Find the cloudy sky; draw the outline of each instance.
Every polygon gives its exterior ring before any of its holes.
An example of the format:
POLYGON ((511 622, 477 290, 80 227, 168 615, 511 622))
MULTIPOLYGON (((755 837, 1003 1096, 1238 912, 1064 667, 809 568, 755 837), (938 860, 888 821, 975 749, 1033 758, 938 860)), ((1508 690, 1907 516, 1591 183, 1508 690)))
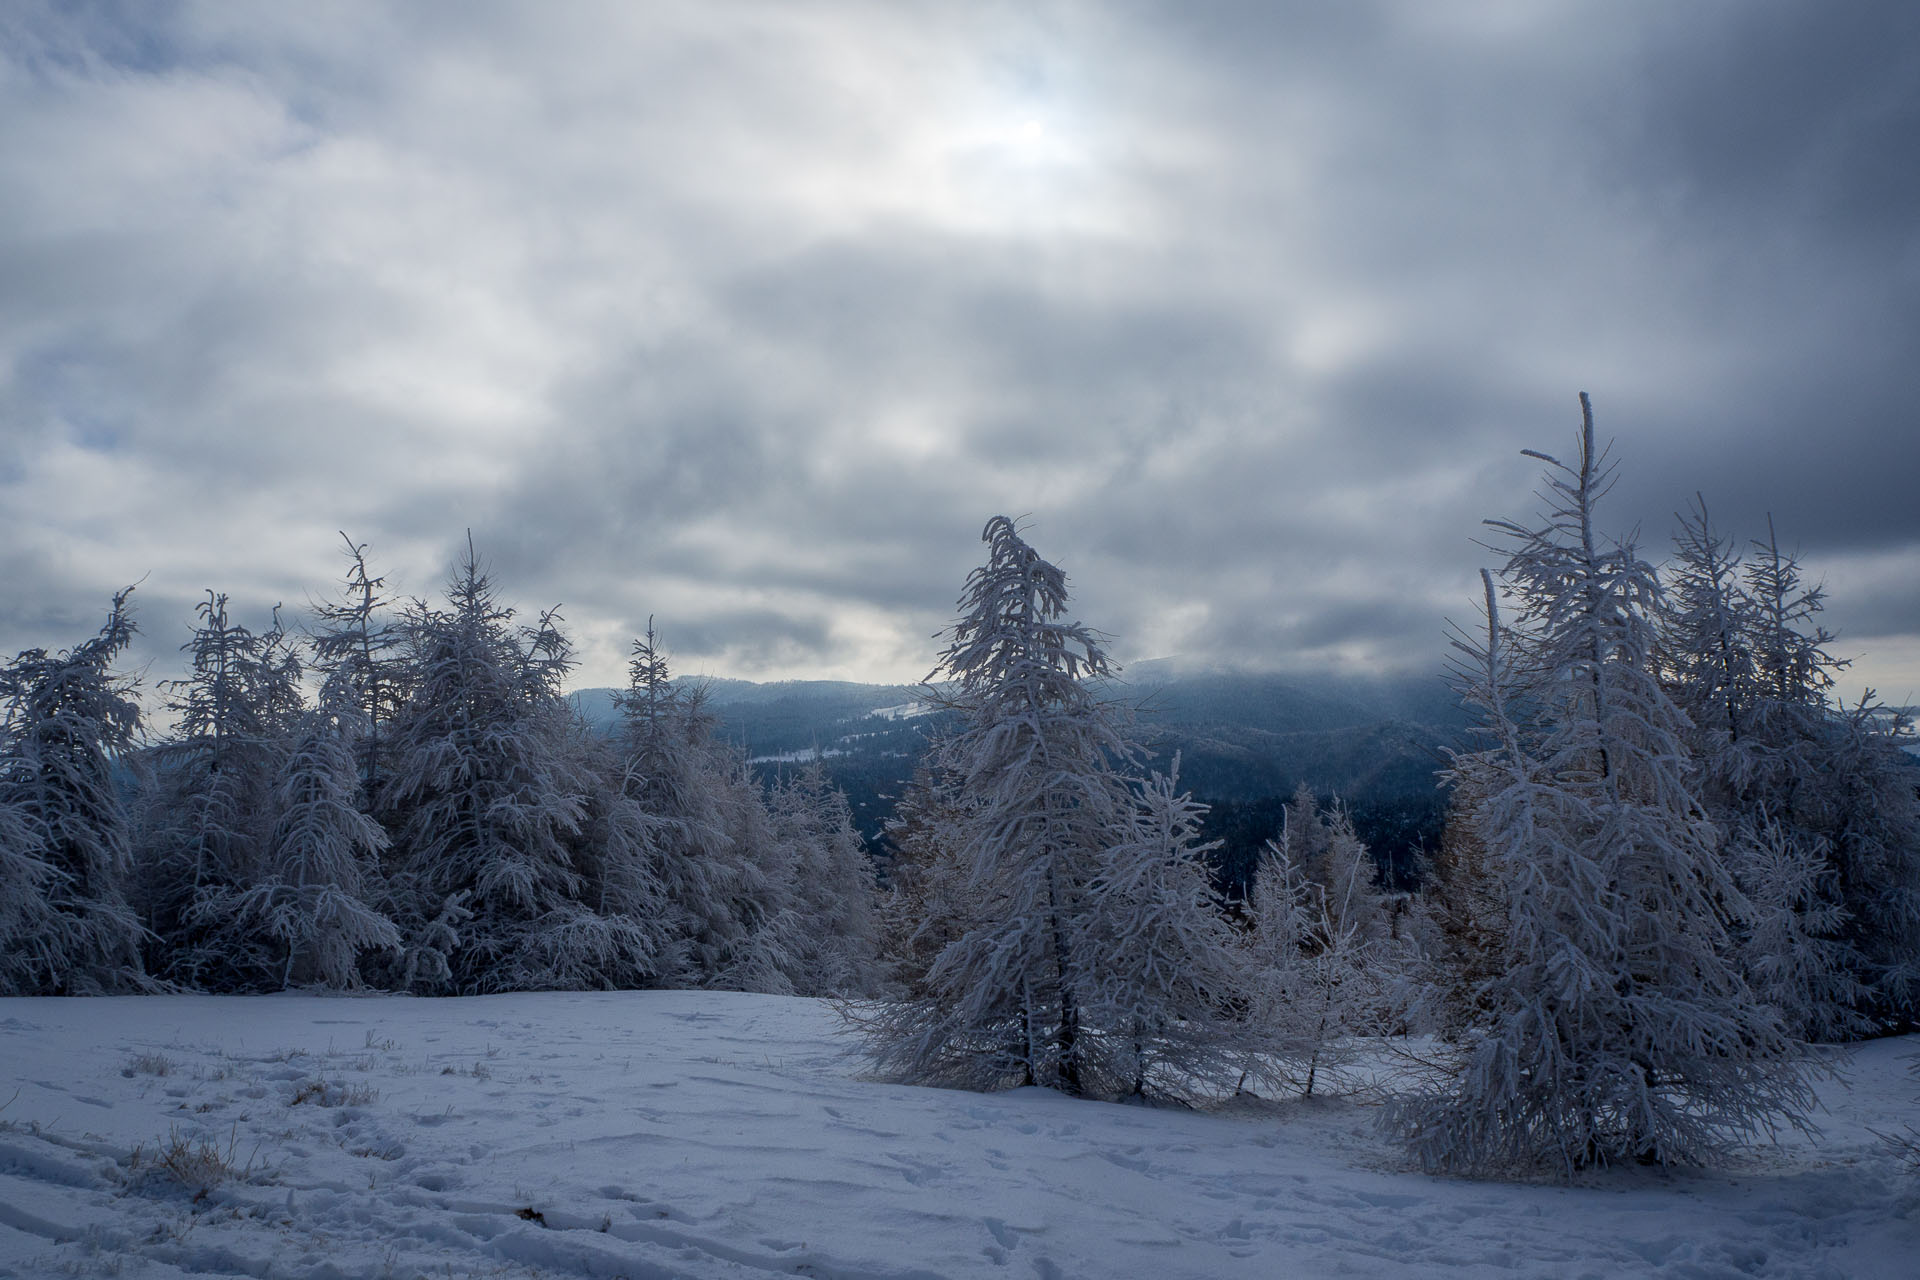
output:
POLYGON ((1483 516, 1529 516, 1537 468, 1519 449, 1566 450, 1585 389, 1623 467, 1604 517, 1663 557, 1674 513, 1700 489, 1728 532, 1751 537, 1768 514, 1830 592, 1829 620, 1862 681, 1897 699, 1920 690, 1920 4, 1354 0, 1342 4, 741 2, 46 5, 0 8, 0 646, 67 645, 92 630, 112 589, 136 579, 151 679, 171 675, 195 598, 217 587, 247 623, 329 592, 347 530, 401 593, 433 594, 469 528, 508 600, 526 608, 563 603, 591 685, 618 681, 627 638, 655 614, 680 669, 753 678, 915 679, 926 672, 988 515, 1019 514, 1123 659, 1180 654, 1264 667, 1438 668, 1447 616, 1471 617, 1483 516))

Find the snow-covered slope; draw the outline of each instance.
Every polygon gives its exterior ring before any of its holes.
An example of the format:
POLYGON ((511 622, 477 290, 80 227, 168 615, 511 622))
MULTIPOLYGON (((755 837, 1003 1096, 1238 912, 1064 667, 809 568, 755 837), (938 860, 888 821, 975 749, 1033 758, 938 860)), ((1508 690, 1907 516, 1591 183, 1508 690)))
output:
POLYGON ((1905 1062, 1920 1046, 1912 1040, 1869 1044, 1826 1087, 1822 1139, 1793 1138, 1714 1173, 1613 1172, 1575 1188, 1445 1181, 1416 1174, 1372 1134, 1372 1105, 1349 1101, 1243 1105, 1221 1115, 1077 1102, 1032 1089, 987 1097, 865 1081, 827 1006, 804 1000, 718 993, 528 994, 452 1000, 291 996, 0 1000, 0 1149, 0 1275, 835 1277, 1731 1276, 1911 1277, 1920 1254, 1920 1178, 1902 1169, 1872 1134, 1920 1120, 1905 1062))

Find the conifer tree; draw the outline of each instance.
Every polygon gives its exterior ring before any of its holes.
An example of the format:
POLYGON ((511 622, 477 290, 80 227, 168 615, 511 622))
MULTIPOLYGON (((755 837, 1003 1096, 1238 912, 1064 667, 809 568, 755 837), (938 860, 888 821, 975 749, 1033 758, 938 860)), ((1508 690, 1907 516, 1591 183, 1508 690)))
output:
POLYGON ((45 891, 54 873, 43 857, 40 838, 26 818, 12 803, 0 804, 0 994, 27 994, 38 986, 40 977, 55 972, 59 961, 46 953, 56 940, 60 924, 45 891))
POLYGON ((940 668, 954 683, 951 699, 967 725, 946 742, 938 764, 973 801, 965 829, 954 833, 948 848, 967 874, 967 896, 978 912, 960 937, 939 955, 928 975, 928 998, 891 1004, 870 1027, 869 1046, 881 1071, 915 1080, 983 1088, 1038 1084, 1074 1094, 1123 1090, 1132 1080, 1123 1065, 1102 1080, 1099 1047, 1090 1043, 1082 1017, 1092 980, 1084 950, 1084 903, 1106 849, 1125 837, 1132 815, 1131 796, 1109 761, 1132 758, 1132 749, 1082 678, 1105 676, 1110 668, 1104 649, 1090 630, 1066 618, 1066 576, 1028 547, 1009 518, 996 516, 985 528, 988 562, 970 575, 940 668))
POLYGON ((626 760, 624 792, 646 817, 655 877, 661 886, 674 965, 662 974, 668 985, 733 987, 782 993, 790 991, 785 954, 768 934, 779 914, 768 910, 770 888, 764 870, 741 841, 760 837, 751 827, 751 788, 741 788, 730 778, 731 762, 713 740, 713 722, 698 691, 686 692, 672 682, 669 663, 650 621, 646 635, 633 641, 628 688, 617 700, 622 716, 617 736, 626 760))
POLYGON ((797 939, 796 991, 803 995, 850 997, 875 994, 880 979, 876 948, 876 889, 873 869, 843 793, 832 786, 818 757, 783 779, 771 795, 770 806, 777 839, 788 847, 794 870, 794 912, 802 926, 797 939))
MULTIPOLYGON (((891 856, 886 862, 886 887, 879 906, 880 949, 890 982, 909 998, 923 999, 932 995, 926 977, 936 957, 969 927, 975 912, 967 897, 967 877, 947 845, 964 826, 965 799, 923 758, 900 796, 884 829, 891 856)), ((941 752, 937 743, 930 746, 928 756, 937 757, 941 752)))
MULTIPOLYGON (((1013 521, 1000 515, 985 527, 988 561, 970 575, 938 670, 952 679, 949 701, 966 723, 942 745, 934 767, 947 779, 941 787, 962 798, 958 826, 937 842, 964 884, 934 905, 966 914, 934 931, 954 933, 922 978, 923 994, 884 1002, 852 1013, 880 1070, 910 1080, 978 1088, 1041 1084, 1072 1095, 1118 1096, 1153 1085, 1152 1069, 1174 1057, 1204 1074, 1207 1055, 1179 1052, 1178 1017, 1207 1021, 1215 1007, 1200 999, 1176 1012, 1166 1008, 1173 988, 1144 982, 1166 959, 1162 948, 1212 937, 1193 912, 1210 892, 1193 856, 1190 810, 1162 795, 1158 809, 1121 770, 1138 752, 1087 682, 1111 671, 1096 634, 1066 617, 1066 577, 1022 540, 1013 521), (1183 886, 1152 902, 1140 898, 1160 870, 1183 886)), ((1183 958, 1211 994, 1212 954, 1183 958)))
POLYGON ((551 614, 525 638, 510 629, 513 610, 499 603, 469 539, 467 553, 449 580, 445 610, 416 602, 407 619, 413 694, 394 727, 392 767, 382 805, 395 823, 389 914, 403 931, 416 984, 464 993, 553 988, 577 981, 572 966, 595 926, 581 900, 588 887, 575 858, 588 789, 561 743, 569 721, 557 682, 566 655, 549 652, 558 637, 551 614), (450 952, 444 949, 450 929, 458 937, 450 952))
POLYGON ((348 674, 339 671, 323 685, 319 706, 304 716, 281 768, 273 797, 275 817, 264 876, 238 893, 232 916, 242 928, 265 936, 284 949, 278 983, 282 988, 312 986, 349 989, 361 986, 358 958, 368 950, 399 952, 402 940, 394 924, 370 904, 379 855, 389 842, 383 829, 359 807, 361 777, 353 746, 362 733, 357 693, 348 674))
POLYGON ((1496 742, 1471 767, 1498 779, 1475 810, 1479 834, 1504 883, 1507 902, 1506 969, 1484 983, 1451 1088, 1401 1101, 1388 1118, 1426 1166, 1466 1170, 1542 1165, 1561 1171, 1622 1160, 1668 1164, 1706 1159, 1754 1128, 1802 1121, 1811 1099, 1795 1044, 1773 1011, 1753 1001, 1733 961, 1727 923, 1740 898, 1718 855, 1715 830, 1687 785, 1684 740, 1688 723, 1657 680, 1649 620, 1659 600, 1653 573, 1628 544, 1603 545, 1593 514, 1611 472, 1594 446, 1590 404, 1583 394, 1578 460, 1570 467, 1546 456, 1549 508, 1538 527, 1490 521, 1517 543, 1502 576, 1520 611, 1512 629, 1502 629, 1491 579, 1487 581, 1488 638, 1476 657, 1483 673, 1479 701, 1496 742))
POLYGON ((406 668, 401 631, 390 618, 391 601, 385 594, 385 578, 371 573, 365 544, 356 544, 342 532, 349 563, 339 599, 315 606, 315 624, 311 638, 312 666, 323 675, 339 682, 354 710, 360 740, 355 744, 365 809, 370 811, 382 788, 382 762, 388 727, 406 701, 406 668))
POLYGON ((677 971, 684 960, 684 940, 675 932, 673 915, 658 873, 657 823, 629 793, 629 765, 618 743, 573 725, 570 748, 580 756, 586 791, 576 855, 587 888, 585 902, 599 922, 597 936, 577 938, 573 951, 579 958, 580 986, 631 989, 661 985, 664 975, 677 971))
POLYGON ((1250 901, 1254 974, 1249 1017, 1263 1042, 1251 1074, 1311 1096, 1324 1074, 1349 1065, 1361 1052, 1356 1037, 1382 1034, 1401 1021, 1408 994, 1403 988, 1419 957, 1413 938, 1396 934, 1386 900, 1372 883, 1376 867, 1341 805, 1319 812, 1310 793, 1300 793, 1285 810, 1283 829, 1261 851, 1250 901), (1313 852, 1311 861, 1294 852, 1300 845, 1313 852))
POLYGON ((211 990, 270 989, 280 982, 274 942, 237 919, 239 898, 267 874, 267 844, 273 821, 272 795, 301 706, 300 667, 275 607, 269 628, 257 633, 230 617, 227 595, 209 590, 197 611, 199 620, 183 649, 191 661, 188 677, 164 683, 178 719, 175 735, 154 753, 152 784, 144 798, 141 843, 142 906, 155 941, 155 969, 173 980, 211 990))
POLYGON ((1741 589, 1738 557, 1713 527, 1704 498, 1697 494, 1694 508, 1680 520, 1662 608, 1656 619, 1660 627, 1660 655, 1669 692, 1690 723, 1689 743, 1702 771, 1700 792, 1709 806, 1729 801, 1744 770, 1738 759, 1752 745, 1753 705, 1759 686, 1752 650, 1753 604, 1741 589))
POLYGON ((1662 639, 1668 686, 1694 723, 1692 745, 1701 769, 1700 794, 1727 837, 1726 858, 1754 912, 1736 924, 1743 964, 1756 991, 1782 1011, 1794 1033, 1815 1040, 1845 1039, 1913 1018, 1915 1006, 1909 958, 1920 945, 1920 891, 1909 888, 1920 875, 1920 836, 1912 835, 1910 787, 1900 785, 1906 763, 1879 729, 1895 722, 1872 711, 1853 717, 1831 700, 1837 674, 1848 664, 1829 651, 1833 636, 1819 622, 1825 593, 1804 584, 1796 558, 1782 549, 1769 517, 1766 539, 1754 541, 1744 572, 1712 530, 1703 503, 1681 524, 1662 639))
POLYGON ((59 654, 30 648, 0 668, 0 696, 6 707, 0 731, 0 893, 0 990, 12 994, 74 995, 137 989, 147 985, 139 952, 143 931, 125 896, 131 856, 131 824, 115 778, 116 763, 140 730, 140 715, 131 682, 115 675, 111 665, 135 634, 126 589, 115 596, 106 623, 96 636, 59 654))
POLYGON ((1155 772, 1139 789, 1132 833, 1104 853, 1102 866, 1087 895, 1086 968, 1092 979, 1086 1002, 1085 1026, 1099 1029, 1119 1070, 1123 1093, 1136 1098, 1159 1096, 1194 1101, 1221 1093, 1242 1069, 1249 1044, 1265 1040, 1264 1029, 1246 1018, 1243 1006, 1250 981, 1249 954, 1226 917, 1206 856, 1221 843, 1202 840, 1201 821, 1206 808, 1178 789, 1178 755, 1165 775, 1155 772))

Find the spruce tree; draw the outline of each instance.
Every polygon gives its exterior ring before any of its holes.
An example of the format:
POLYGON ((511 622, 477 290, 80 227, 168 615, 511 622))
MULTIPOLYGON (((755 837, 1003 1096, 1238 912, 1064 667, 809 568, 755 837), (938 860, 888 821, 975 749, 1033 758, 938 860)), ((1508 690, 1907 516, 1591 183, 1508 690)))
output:
POLYGON ((268 874, 267 847, 273 820, 273 793, 301 708, 300 667, 275 607, 269 627, 258 633, 231 618, 227 595, 209 590, 184 650, 189 656, 189 675, 163 684, 178 720, 174 735, 153 753, 151 785, 143 798, 141 832, 141 904, 154 939, 154 969, 172 980, 210 990, 264 990, 279 985, 278 943, 239 920, 239 899, 268 874))
POLYGON ((382 765, 389 726, 406 700, 406 671, 402 632, 389 616, 392 602, 385 594, 385 578, 371 573, 365 544, 357 544, 341 533, 349 563, 338 599, 317 605, 311 637, 312 666, 323 675, 337 682, 357 714, 351 722, 358 727, 355 747, 365 810, 370 812, 382 786, 382 765))
POLYGON ((553 618, 523 638, 510 627, 514 610, 499 603, 470 543, 448 584, 444 610, 416 602, 406 619, 412 668, 410 700, 393 727, 393 761, 381 804, 394 826, 388 913, 401 928, 415 985, 464 993, 571 986, 574 956, 594 922, 581 919, 587 886, 576 855, 588 788, 563 746, 568 713, 556 682, 565 657, 543 651, 554 643, 553 618))
POLYGON ((964 913, 933 932, 953 934, 921 978, 923 992, 876 1004, 851 1013, 866 1036, 868 1052, 885 1074, 926 1082, 984 1089, 1026 1084, 1058 1089, 1070 1095, 1121 1096, 1179 1077, 1182 1066, 1204 1076, 1212 1062, 1180 1019, 1207 1024, 1227 997, 1210 949, 1220 938, 1201 917, 1211 915, 1211 890, 1194 854, 1190 809, 1161 790, 1146 790, 1123 767, 1139 757, 1114 712, 1089 683, 1110 673, 1105 647, 1087 627, 1066 618, 1066 577, 1023 540, 1012 520, 995 516, 984 530, 988 561, 968 577, 939 668, 929 677, 929 697, 944 697, 965 725, 940 745, 941 790, 958 798, 957 825, 936 841, 959 891, 937 898, 935 908, 964 913), (1188 964, 1205 998, 1180 983, 1160 984, 1165 964, 1188 964), (952 683, 943 695, 930 684, 943 673, 952 683))
POLYGON ((615 736, 625 759, 623 792, 645 817, 654 876, 660 885, 668 934, 668 962, 661 979, 672 986, 704 986, 790 994, 789 960, 774 931, 784 922, 763 862, 764 854, 742 842, 766 838, 753 824, 754 788, 735 779, 735 762, 713 739, 713 721, 698 690, 686 691, 673 683, 667 658, 649 619, 647 634, 633 642, 628 687, 617 700, 622 716, 615 736))
POLYGON ((366 951, 399 952, 402 943, 397 928, 372 904, 379 854, 389 843, 383 828, 360 809, 361 776, 353 747, 364 733, 356 693, 345 676, 338 673, 323 686, 319 706, 304 716, 282 765, 273 796, 274 822, 267 849, 265 874, 237 895, 232 916, 243 929, 263 935, 283 949, 277 985, 284 988, 310 986, 349 989, 362 985, 358 961, 366 951))
POLYGON ((796 990, 801 995, 851 997, 875 994, 880 979, 876 948, 876 888, 872 863, 857 832, 844 793, 832 786, 818 757, 790 774, 775 787, 769 802, 777 840, 787 847, 794 870, 794 911, 802 926, 797 942, 796 990))
POLYGON ((0 668, 0 696, 6 707, 0 734, 0 886, 8 899, 0 908, 0 990, 12 994, 76 995, 139 989, 147 985, 140 954, 143 931, 125 896, 131 857, 131 824, 116 777, 116 767, 141 727, 132 682, 115 675, 111 666, 135 633, 126 589, 115 596, 105 624, 96 636, 59 654, 30 648, 0 668))

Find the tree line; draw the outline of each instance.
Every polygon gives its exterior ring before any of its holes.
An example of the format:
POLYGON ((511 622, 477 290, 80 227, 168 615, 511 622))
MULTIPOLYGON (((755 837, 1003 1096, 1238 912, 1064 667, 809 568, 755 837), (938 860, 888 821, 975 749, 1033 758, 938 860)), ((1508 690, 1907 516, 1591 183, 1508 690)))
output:
POLYGON ((134 634, 128 590, 116 596, 100 634, 66 651, 26 650, 0 671, 7 712, 0 748, 0 990, 24 995, 184 989, 224 992, 369 986, 431 994, 557 989, 703 986, 813 995, 866 993, 877 982, 871 865, 842 798, 816 769, 800 769, 766 789, 715 735, 699 694, 674 684, 653 631, 636 640, 614 733, 590 733, 561 692, 572 651, 555 611, 522 623, 498 598, 470 543, 439 601, 389 599, 362 546, 348 541, 345 581, 302 638, 275 619, 261 632, 233 620, 226 596, 209 591, 184 649, 189 672, 160 686, 176 727, 157 740, 144 739, 135 688, 112 665, 134 634))

